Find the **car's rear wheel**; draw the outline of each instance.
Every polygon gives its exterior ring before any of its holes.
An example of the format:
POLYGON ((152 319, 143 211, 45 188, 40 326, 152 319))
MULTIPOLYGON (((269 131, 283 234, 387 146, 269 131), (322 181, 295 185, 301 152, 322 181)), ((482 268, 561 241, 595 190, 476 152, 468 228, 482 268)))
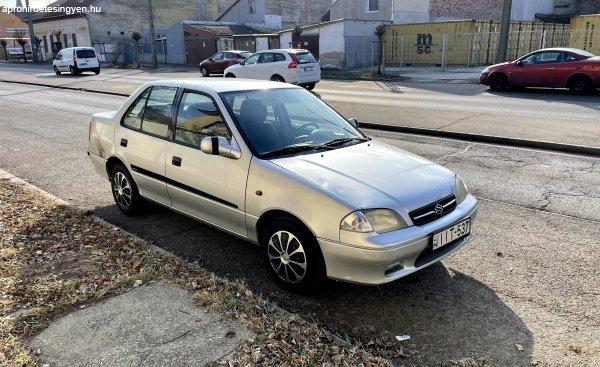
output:
POLYGON ((311 91, 315 88, 316 84, 317 83, 311 83, 303 85, 307 90, 311 91))
POLYGON ((56 75, 61 75, 61 73, 58 69, 57 66, 54 66, 53 68, 56 75))
POLYGON ((500 74, 493 74, 490 78, 489 82, 489 86, 491 90, 496 91, 502 91, 507 89, 509 83, 508 79, 506 75, 500 74))
POLYGON ((126 215, 139 215, 146 207, 146 201, 140 196, 138 188, 128 170, 120 164, 118 164, 112 169, 111 176, 111 186, 114 199, 119 209, 126 215))
POLYGON ((100 68, 98 68, 94 69, 94 71, 95 75, 99 75, 100 73, 100 68))
POLYGON ((326 278, 326 272, 323 258, 317 241, 310 231, 301 223, 293 218, 285 217, 280 217, 269 224, 262 235, 261 243, 264 248, 264 255, 270 275, 282 288, 292 292, 304 294, 315 291, 321 285, 326 278))
POLYGON ((209 77, 210 75, 210 73, 208 69, 204 66, 203 65, 200 69, 201 73, 203 76, 204 77, 209 77))
POLYGON ((569 83, 569 88, 572 93, 577 94, 585 94, 590 92, 592 88, 592 83, 589 79, 589 78, 582 76, 577 76, 572 79, 569 83))
POLYGON ((236 78, 236 76, 232 73, 228 73, 224 76, 227 78, 236 78))
POLYGON ((279 75, 273 75, 270 79, 271 81, 280 82, 285 82, 285 79, 279 75))

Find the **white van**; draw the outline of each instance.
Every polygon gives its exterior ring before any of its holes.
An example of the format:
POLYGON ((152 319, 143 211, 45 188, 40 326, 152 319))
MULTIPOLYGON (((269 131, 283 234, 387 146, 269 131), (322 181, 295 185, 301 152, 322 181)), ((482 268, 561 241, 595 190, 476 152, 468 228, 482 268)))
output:
POLYGON ((53 68, 56 74, 60 76, 62 72, 69 72, 73 75, 77 75, 85 71, 89 71, 93 72, 97 75, 100 74, 100 64, 94 48, 90 47, 74 47, 63 49, 59 52, 53 62, 53 68))

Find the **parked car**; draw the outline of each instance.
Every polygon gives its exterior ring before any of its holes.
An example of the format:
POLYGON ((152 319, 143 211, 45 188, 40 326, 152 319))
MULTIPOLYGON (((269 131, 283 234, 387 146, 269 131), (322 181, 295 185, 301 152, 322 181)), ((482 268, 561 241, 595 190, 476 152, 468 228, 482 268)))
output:
POLYGON ((310 92, 288 84, 269 82, 202 79, 152 82, 140 87, 117 111, 95 114, 90 122, 88 154, 97 173, 109 180, 116 205, 126 216, 144 212, 146 199, 194 218, 260 246, 268 271, 278 284, 292 292, 309 292, 327 278, 369 285, 387 283, 424 268, 455 252, 470 240, 478 200, 468 192, 462 179, 450 170, 398 148, 369 138, 361 132, 355 119, 347 120, 310 92))
POLYGON ((489 86, 492 90, 499 91, 512 87, 535 87, 568 88, 574 93, 582 94, 600 86, 600 58, 584 50, 568 48, 551 48, 536 51, 513 61, 490 66, 481 73, 480 83, 489 86))
POLYGON ((219 52, 215 54, 209 58, 203 61, 199 64, 200 70, 203 76, 206 77, 210 76, 212 74, 222 74, 226 68, 232 65, 241 63, 243 60, 253 53, 246 51, 229 50, 227 51, 219 52))
POLYGON ((75 47, 71 48, 67 48, 63 49, 58 53, 53 61, 53 68, 56 74, 60 76, 62 72, 69 72, 73 75, 77 75, 83 72, 88 71, 94 72, 96 75, 100 74, 100 64, 94 48, 90 47, 75 47))
POLYGON ((247 58, 240 64, 233 65, 225 69, 224 76, 230 78, 242 78, 268 80, 296 84, 312 90, 320 80, 321 76, 321 71, 319 61, 309 51, 301 49, 273 49, 258 52, 247 58))

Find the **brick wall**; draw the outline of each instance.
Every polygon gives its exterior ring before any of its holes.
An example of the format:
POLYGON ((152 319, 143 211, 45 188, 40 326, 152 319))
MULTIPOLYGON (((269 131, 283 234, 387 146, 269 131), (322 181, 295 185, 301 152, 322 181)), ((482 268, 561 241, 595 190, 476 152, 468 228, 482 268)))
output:
POLYGON ((502 10, 503 0, 430 0, 430 5, 429 12, 432 20, 459 19, 495 20, 500 20, 502 15, 502 10))

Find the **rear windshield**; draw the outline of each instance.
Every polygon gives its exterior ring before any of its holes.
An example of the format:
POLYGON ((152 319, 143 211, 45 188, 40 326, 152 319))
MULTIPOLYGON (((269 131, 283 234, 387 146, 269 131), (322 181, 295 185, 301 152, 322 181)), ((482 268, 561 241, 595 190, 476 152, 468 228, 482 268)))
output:
POLYGON ((586 58, 590 58, 595 56, 595 55, 586 51, 582 50, 576 50, 575 53, 586 58))
POLYGON ((95 52, 95 51, 90 49, 86 49, 84 50, 77 50, 76 53, 78 58, 92 58, 96 57, 95 52))
POLYGON ((297 63, 300 64, 316 63, 318 62, 316 58, 309 52, 304 52, 300 53, 296 53, 295 56, 297 60, 297 63))

